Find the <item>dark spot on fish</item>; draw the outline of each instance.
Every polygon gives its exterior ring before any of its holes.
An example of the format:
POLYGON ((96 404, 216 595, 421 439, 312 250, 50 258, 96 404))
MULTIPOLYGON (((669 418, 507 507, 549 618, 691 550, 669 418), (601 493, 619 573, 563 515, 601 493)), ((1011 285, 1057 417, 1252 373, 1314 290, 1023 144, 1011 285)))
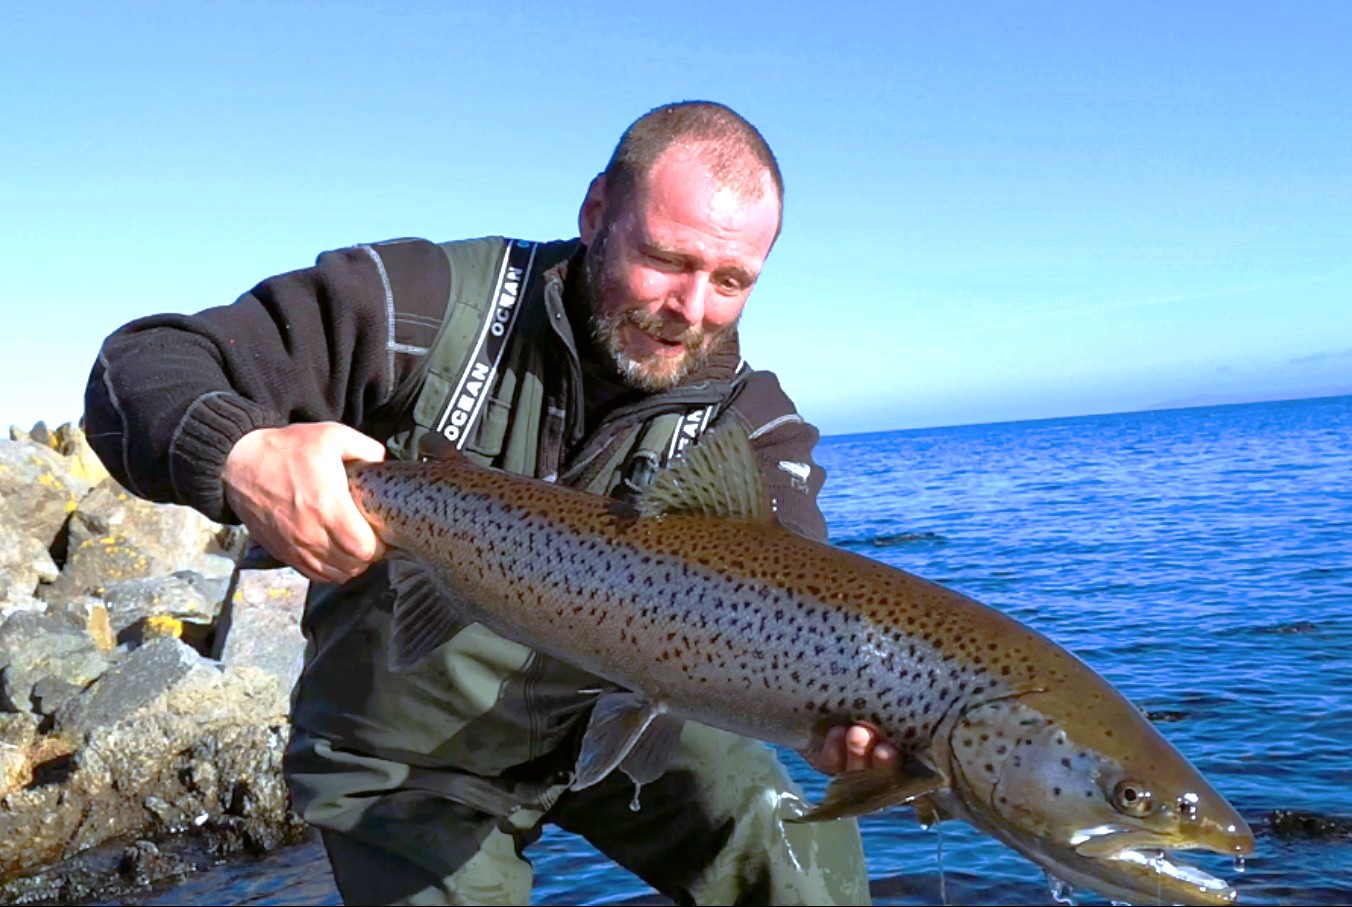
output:
POLYGON ((1060 796, 1062 793, 1062 789, 1058 786, 1054 786, 1053 791, 1054 796, 1060 796))
POLYGON ((1063 757, 1060 761, 1063 767, 1071 768, 1072 764, 1070 759, 1063 757))

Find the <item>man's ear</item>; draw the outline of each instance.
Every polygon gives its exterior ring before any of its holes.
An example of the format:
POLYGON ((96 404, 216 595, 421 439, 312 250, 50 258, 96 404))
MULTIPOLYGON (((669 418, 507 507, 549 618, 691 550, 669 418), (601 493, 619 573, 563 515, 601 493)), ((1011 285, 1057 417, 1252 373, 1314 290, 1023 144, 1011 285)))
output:
POLYGON ((590 245, 604 222, 606 199, 606 182, 605 173, 597 175, 591 182, 579 212, 579 235, 584 245, 590 245))

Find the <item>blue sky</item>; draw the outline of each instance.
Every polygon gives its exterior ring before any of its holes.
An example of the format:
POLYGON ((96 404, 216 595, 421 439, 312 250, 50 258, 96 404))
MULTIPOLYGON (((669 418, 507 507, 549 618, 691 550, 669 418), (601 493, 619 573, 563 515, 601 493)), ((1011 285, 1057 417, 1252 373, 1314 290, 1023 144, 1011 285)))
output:
POLYGON ((0 290, 7 326, 0 334, 0 425, 77 419, 86 375, 104 335, 137 315, 222 305, 267 275, 309 265, 321 250, 410 234, 440 240, 496 233, 543 239, 574 235, 580 197, 626 124, 651 106, 684 97, 723 100, 756 122, 778 153, 787 181, 786 228, 744 317, 744 345, 753 364, 776 370, 804 412, 827 434, 1352 392, 1352 3, 1188 3, 742 4, 438 3, 22 4, 0 13, 0 290))

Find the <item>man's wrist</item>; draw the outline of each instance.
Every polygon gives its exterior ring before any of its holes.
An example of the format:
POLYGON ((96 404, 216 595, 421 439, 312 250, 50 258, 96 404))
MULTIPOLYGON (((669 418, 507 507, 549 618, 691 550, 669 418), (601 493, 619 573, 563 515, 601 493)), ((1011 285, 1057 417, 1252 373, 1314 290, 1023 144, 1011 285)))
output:
POLYGON ((226 500, 223 476, 226 463, 236 444, 247 434, 261 428, 278 427, 286 423, 281 415, 233 393, 217 392, 200 398, 188 409, 180 423, 170 448, 170 477, 177 499, 218 522, 235 523, 239 521, 226 500))

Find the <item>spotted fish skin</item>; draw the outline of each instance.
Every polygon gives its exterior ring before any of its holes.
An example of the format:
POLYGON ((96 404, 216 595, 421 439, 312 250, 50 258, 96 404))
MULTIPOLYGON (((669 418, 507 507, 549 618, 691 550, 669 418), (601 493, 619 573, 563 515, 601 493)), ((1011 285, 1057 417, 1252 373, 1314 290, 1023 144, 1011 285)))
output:
POLYGON ((1123 696, 1073 655, 1029 627, 952 590, 876 561, 792 534, 771 521, 669 512, 643 516, 604 497, 479 467, 457 456, 442 462, 380 464, 357 470, 350 481, 355 501, 387 544, 410 554, 435 572, 449 606, 500 633, 634 691, 672 715, 804 751, 817 745, 827 728, 862 721, 875 723, 905 754, 904 767, 845 775, 833 783, 819 818, 853 815, 906 801, 930 817, 959 817, 1005 842, 1068 881, 1124 901, 1165 896, 1178 903, 1231 903, 1235 890, 1190 868, 1143 867, 1158 849, 1199 847, 1234 855, 1252 850, 1252 835, 1238 814, 1123 696), (1134 784, 1157 803, 1148 814, 1123 803, 1122 784, 1134 784))

